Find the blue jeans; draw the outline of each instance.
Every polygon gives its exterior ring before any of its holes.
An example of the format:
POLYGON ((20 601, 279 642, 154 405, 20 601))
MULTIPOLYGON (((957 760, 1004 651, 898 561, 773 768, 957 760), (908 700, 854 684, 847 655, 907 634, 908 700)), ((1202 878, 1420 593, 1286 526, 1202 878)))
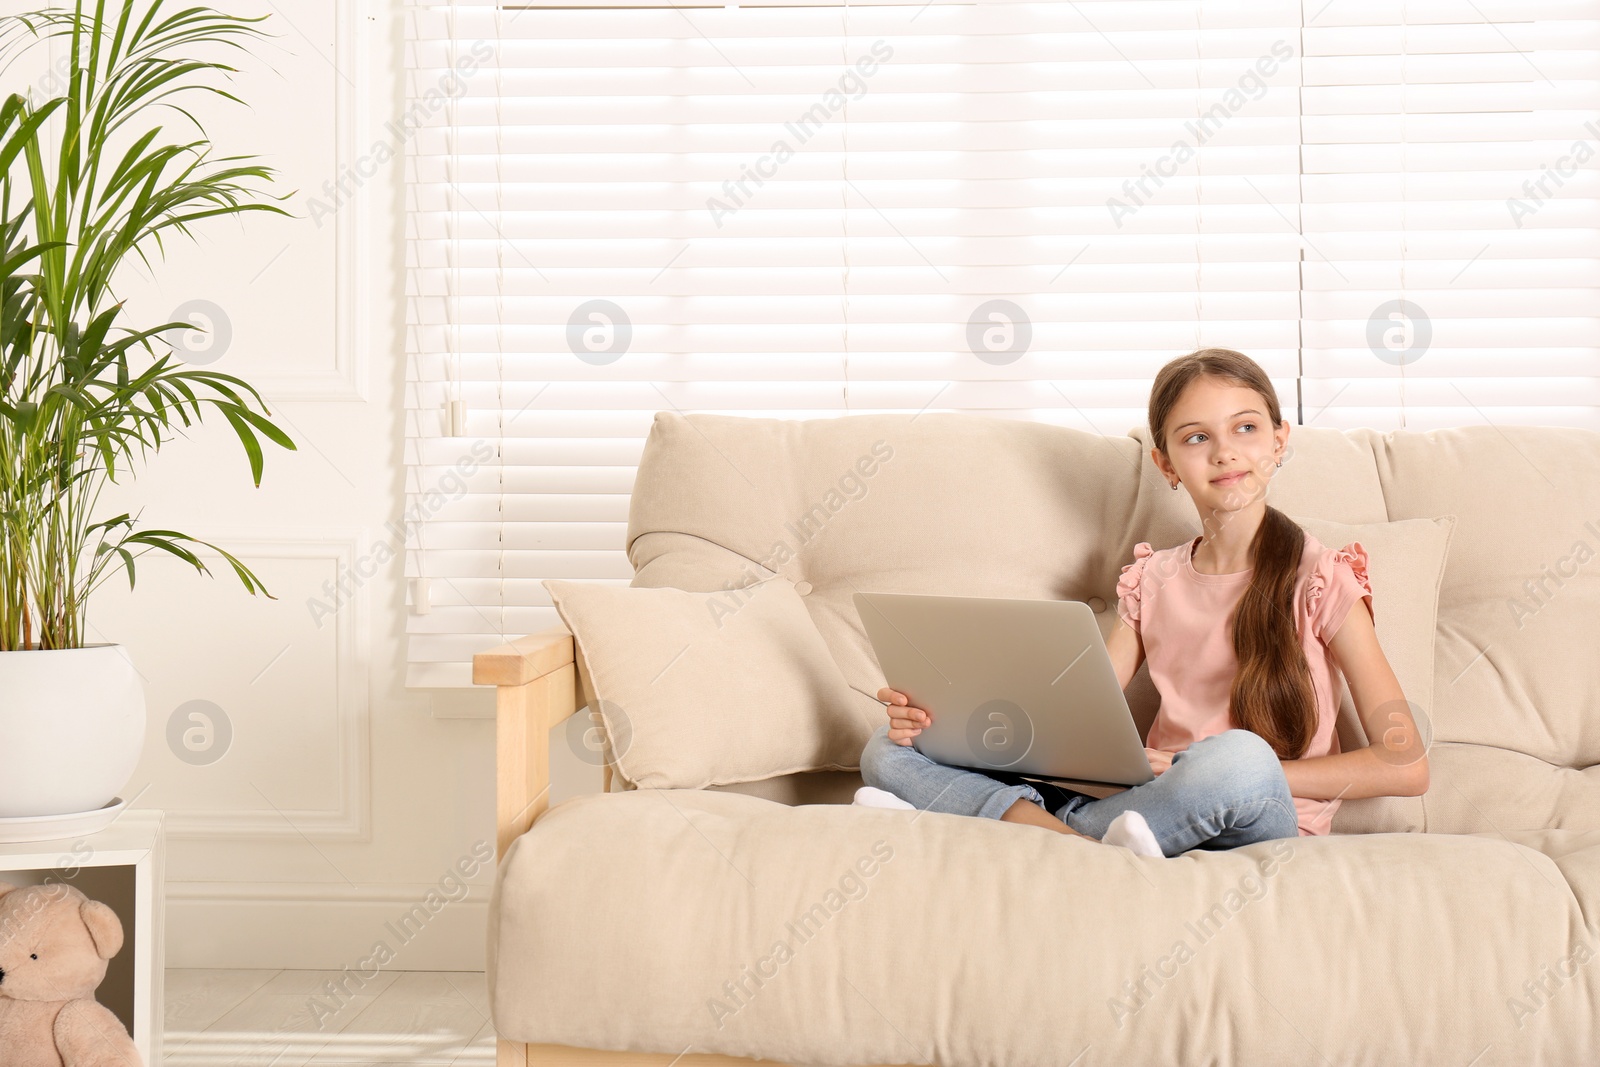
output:
POLYGON ((912 747, 889 741, 887 722, 867 742, 860 760, 863 782, 899 796, 919 809, 999 819, 1019 798, 1036 802, 1077 832, 1100 840, 1116 817, 1130 808, 1142 814, 1167 857, 1196 848, 1222 850, 1261 841, 1298 836, 1297 812, 1279 759, 1269 744, 1255 732, 1234 728, 1204 738, 1174 755, 1171 766, 1152 781, 1100 799, 1067 788, 1028 780, 1010 771, 968 769, 940 764, 912 747))

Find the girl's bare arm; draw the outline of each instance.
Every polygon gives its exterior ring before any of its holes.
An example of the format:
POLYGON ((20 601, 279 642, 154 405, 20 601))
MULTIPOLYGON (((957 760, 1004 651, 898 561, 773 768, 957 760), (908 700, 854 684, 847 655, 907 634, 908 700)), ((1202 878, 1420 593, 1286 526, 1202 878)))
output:
POLYGON ((1329 646, 1338 667, 1343 673, 1369 742, 1368 747, 1334 755, 1282 761, 1293 796, 1319 799, 1421 795, 1428 790, 1429 774, 1426 749, 1399 683, 1378 642, 1367 598, 1363 596, 1353 605, 1329 646))
POLYGON ((1105 639, 1106 647, 1116 671, 1119 686, 1124 692, 1146 658, 1140 634, 1129 626, 1119 615, 1115 619, 1112 630, 1105 639))

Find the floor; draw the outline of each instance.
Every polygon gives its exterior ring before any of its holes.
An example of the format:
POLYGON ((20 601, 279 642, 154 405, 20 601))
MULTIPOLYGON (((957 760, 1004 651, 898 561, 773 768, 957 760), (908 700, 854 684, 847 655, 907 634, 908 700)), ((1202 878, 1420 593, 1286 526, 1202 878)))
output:
POLYGON ((170 1067, 303 1067, 310 1065, 423 1065, 447 1067, 494 1064, 495 1045, 488 1012, 485 979, 483 972, 384 971, 366 978, 352 971, 193 969, 172 968, 165 971, 165 1029, 163 1062, 170 1067))

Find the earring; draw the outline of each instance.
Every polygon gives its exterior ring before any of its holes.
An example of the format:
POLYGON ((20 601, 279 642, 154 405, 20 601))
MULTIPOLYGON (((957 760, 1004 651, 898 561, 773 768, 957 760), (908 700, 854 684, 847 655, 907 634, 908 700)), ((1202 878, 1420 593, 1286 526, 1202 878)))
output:
POLYGON ((1175 491, 1179 486, 1179 482, 1174 482, 1170 488, 1175 491))
POLYGON ((1276 467, 1281 468, 1282 466, 1282 462, 1281 460, 1276 462, 1276 467))

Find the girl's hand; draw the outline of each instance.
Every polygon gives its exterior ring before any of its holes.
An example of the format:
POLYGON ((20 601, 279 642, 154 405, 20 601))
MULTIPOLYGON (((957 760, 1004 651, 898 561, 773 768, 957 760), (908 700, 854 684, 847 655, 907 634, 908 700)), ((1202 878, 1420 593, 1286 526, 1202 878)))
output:
POLYGON ((931 723, 931 713, 924 709, 910 704, 908 695, 886 686, 878 690, 877 699, 885 703, 890 722, 889 739, 904 747, 912 744, 912 739, 931 723))
POLYGON ((1171 767, 1173 753, 1165 750, 1154 749, 1146 746, 1145 751, 1151 765, 1152 772, 1158 776, 1171 767))

